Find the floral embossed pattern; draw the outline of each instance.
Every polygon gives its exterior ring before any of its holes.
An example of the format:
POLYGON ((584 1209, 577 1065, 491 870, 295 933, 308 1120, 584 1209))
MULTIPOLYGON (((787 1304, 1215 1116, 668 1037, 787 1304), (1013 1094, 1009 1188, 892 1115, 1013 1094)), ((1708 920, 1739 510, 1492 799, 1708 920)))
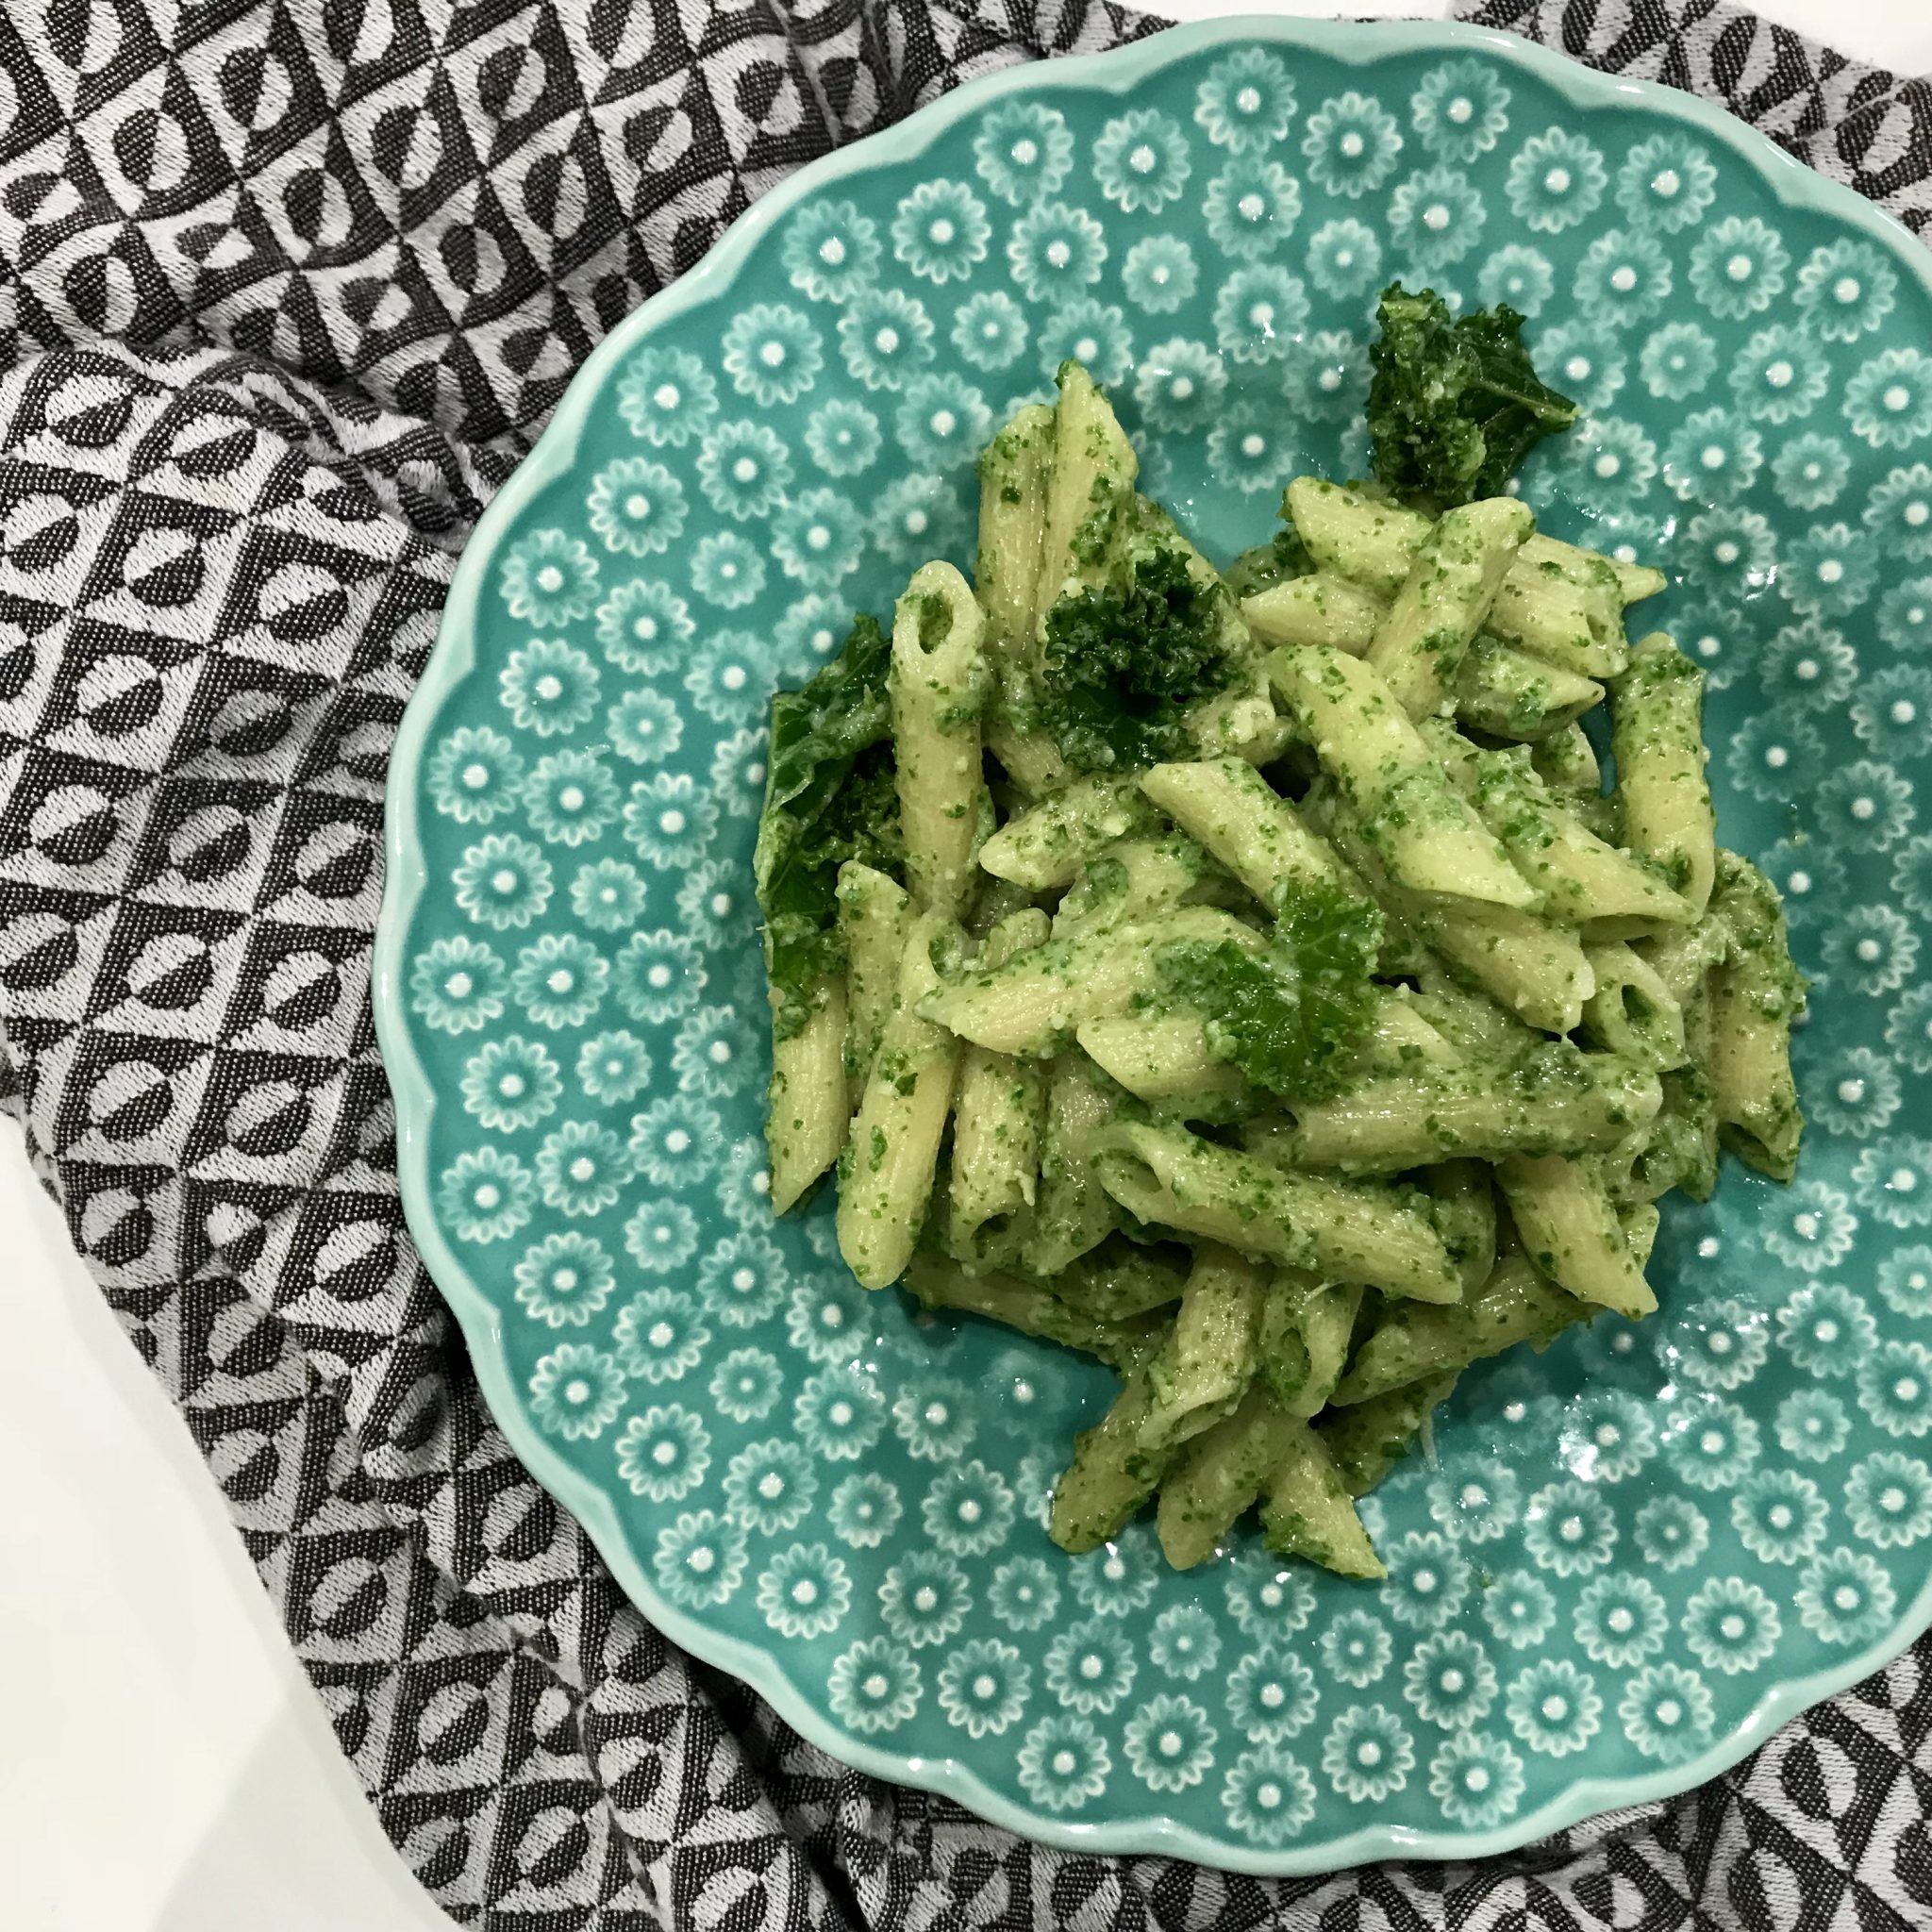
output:
POLYGON ((1766 1696, 1844 1682, 1910 1633, 1932 1527, 1932 298, 1909 246, 1699 108, 1640 104, 1578 73, 1438 33, 1386 48, 1284 28, 1280 40, 1185 32, 1130 50, 1131 90, 1099 86, 1109 67, 1052 68, 962 95, 786 193, 754 236, 618 337, 564 408, 569 441, 515 484, 473 549, 394 782, 403 862, 388 915, 385 1037, 397 1070, 412 1212, 512 1432, 675 1636, 755 1678, 813 1737, 876 1770, 937 1783, 1022 1829, 1124 1849, 1159 1844, 1251 1869, 1319 1869, 1392 1846, 1477 1851, 1705 1774, 1766 1696), (856 607, 883 611, 914 562, 971 545, 976 448, 1073 354, 1110 383, 1152 491, 1221 558, 1262 536, 1289 476, 1362 468, 1364 363, 1375 291, 1393 276, 1525 312, 1539 365, 1589 413, 1531 462, 1524 490, 1552 530, 1665 563, 1674 588, 1647 609, 1704 667, 1722 833, 1775 877, 1814 996, 1795 1061, 1814 1135, 1788 1191, 1731 1168, 1709 1207, 1672 1202, 1652 1272, 1664 1307, 1640 1327, 1604 1317, 1538 1358, 1473 1371, 1418 1456, 1363 1505, 1391 1575, 1374 1588, 1276 1563, 1246 1536, 1208 1570, 1169 1573, 1144 1526, 1077 1560, 1053 1550, 1041 1526, 1061 1444, 1104 1405, 1110 1378, 1080 1359, 858 1290, 836 1258, 828 1205, 774 1223, 759 1136, 767 1033, 749 869, 768 698, 836 650, 856 607))

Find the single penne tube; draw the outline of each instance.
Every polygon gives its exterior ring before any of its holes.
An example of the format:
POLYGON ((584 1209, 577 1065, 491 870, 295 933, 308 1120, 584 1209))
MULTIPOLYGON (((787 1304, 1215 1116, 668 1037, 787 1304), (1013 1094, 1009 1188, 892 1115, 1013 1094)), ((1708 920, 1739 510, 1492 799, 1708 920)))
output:
POLYGON ((1179 1128, 1115 1121, 1098 1140, 1093 1164, 1103 1185, 1117 1203, 1139 1220, 1227 1245, 1257 1257, 1310 1270, 1332 1281, 1357 1282, 1417 1299, 1449 1301, 1459 1296, 1460 1284, 1442 1241, 1414 1197, 1391 1189, 1300 1173, 1208 1141, 1179 1128))
POLYGON ((1510 1061, 1479 1060, 1369 1078, 1330 1098, 1294 1104, 1291 1124, 1252 1122, 1243 1133, 1243 1145, 1285 1165, 1359 1174, 1388 1174, 1453 1158, 1493 1160, 1514 1152, 1571 1154, 1606 1151, 1656 1115, 1661 1100, 1656 1073, 1609 1055, 1585 1056, 1565 1041, 1549 1041, 1510 1061))
POLYGON ((1450 781, 1425 741, 1373 666, 1340 652, 1307 649, 1274 652, 1268 658, 1269 675, 1367 839, 1383 858, 1390 876, 1408 890, 1521 909, 1535 905, 1538 893, 1513 867, 1505 849, 1450 781))
POLYGON ((1657 1300, 1626 1246, 1613 1204, 1600 1176, 1589 1161, 1554 1155, 1513 1155, 1498 1163, 1495 1175, 1524 1249, 1543 1274, 1575 1297, 1608 1307, 1633 1321, 1655 1310, 1657 1300))
POLYGON ((1517 568, 1531 571, 1550 564, 1572 581, 1587 587, 1600 580, 1600 572, 1607 567, 1615 580, 1619 598, 1624 606, 1658 594, 1668 587, 1668 578, 1663 572, 1568 543, 1538 532, 1524 541, 1517 568))
POLYGON ((1177 1312, 1159 1353, 1147 1365, 1152 1402, 1141 1430, 1141 1447, 1156 1451, 1176 1446, 1229 1413, 1253 1379, 1257 1364, 1257 1328, 1270 1273, 1263 1265, 1219 1244, 1204 1243, 1197 1251, 1177 1312))
POLYGON ((1346 876, 1332 849, 1253 766, 1235 758, 1157 765, 1139 777, 1143 793, 1272 911, 1277 910, 1288 886, 1307 883, 1343 884, 1346 876))
POLYGON ((1256 1383, 1231 1412, 1189 1441, 1159 1486, 1156 1527, 1167 1561, 1175 1569, 1191 1569, 1209 1558, 1241 1513, 1257 1498, 1288 1451, 1292 1424, 1274 1404, 1265 1387, 1256 1383))
POLYGON ((1416 551, 1408 573, 1364 655, 1411 719, 1434 716, 1450 702, 1466 651, 1488 617, 1522 541, 1534 527, 1533 514, 1520 500, 1498 496, 1446 510, 1416 551))
POLYGON ((1179 942, 1232 943, 1250 953, 1263 948, 1263 936, 1230 913, 1209 907, 1181 907, 1143 922, 1131 922, 1094 935, 1048 942, 991 970, 971 970, 932 992, 923 1008, 924 1017, 977 1044, 1001 1052, 1033 1058, 1050 1057, 1066 1047, 1083 1021, 1124 1013, 1158 990, 1161 949, 1179 942))
POLYGON ((1182 1118, 1225 1120, 1244 1095, 1244 1082, 1238 1069, 1212 1054, 1203 1018, 1191 1012, 1124 1014, 1083 1021, 1075 1032, 1079 1045, 1104 1072, 1137 1097, 1177 1113, 1182 1118))
POLYGON ((1605 698, 1605 686, 1592 679, 1558 668, 1490 636, 1477 636, 1462 658, 1455 685, 1455 713, 1461 724, 1496 739, 1532 742, 1553 740, 1605 698))
POLYGON ((1113 1120, 1117 1103, 1084 1055, 1071 1052, 1054 1062, 1048 1070, 1046 1116, 1041 1146, 1041 1170, 1035 1214, 1022 1251, 1027 1273, 1043 1279, 1054 1279, 1101 1243, 1118 1224, 1114 1206, 1094 1170, 1091 1158, 1099 1137, 1113 1120))
POLYGON ((1709 981, 1710 1041, 1708 1066, 1716 1117, 1723 1141, 1750 1165, 1782 1182, 1793 1176, 1803 1123, 1790 1065, 1790 1028, 1805 1006, 1806 983, 1790 958, 1781 903, 1774 888, 1754 865, 1725 851, 1717 858, 1717 887, 1711 905, 1727 930, 1727 955, 1709 981))
POLYGON ((1120 838, 1159 831, 1159 818, 1131 777, 1084 776, 1039 799, 1015 815, 985 841, 978 855, 979 866, 989 874, 1032 891, 1047 891, 1069 886, 1091 858, 1120 838))
POLYGON ((1465 1299, 1480 1288, 1494 1267, 1497 1233, 1493 1190, 1488 1165, 1476 1158, 1457 1158, 1428 1167, 1421 1177, 1433 1204, 1433 1216, 1461 1279, 1465 1299))
POLYGON ((1506 576, 1488 613, 1488 628, 1492 636, 1574 675, 1594 678, 1618 675, 1627 663, 1628 648, 1624 639, 1621 598, 1613 572, 1606 565, 1590 582, 1580 582, 1552 565, 1532 563, 1512 569, 1506 576))
POLYGON ((888 681, 908 880, 916 906, 950 918, 959 917, 974 881, 974 847, 979 833, 983 790, 980 721, 989 685, 981 643, 984 617, 963 576, 950 563, 935 562, 921 566, 896 606, 888 681))
POLYGON ((800 1199, 815 1180, 836 1161, 845 1138, 849 1116, 844 1054, 847 1026, 847 1002, 844 976, 833 974, 821 979, 811 991, 804 1023, 780 1037, 774 1028, 766 1132, 771 1162, 771 1200, 774 1213, 783 1214, 800 1199))
POLYGON ((1531 758, 1532 768, 1553 792, 1595 803, 1602 798, 1602 772, 1590 740, 1579 724, 1572 723, 1532 743, 1531 758))
POLYGON ((1588 1320, 1595 1308, 1545 1278, 1521 1255, 1496 1260, 1482 1283, 1462 1305, 1440 1307, 1411 1303, 1391 1303, 1358 1349, 1331 1398, 1338 1408, 1368 1402, 1397 1390, 1499 1355, 1519 1344, 1543 1344, 1575 1322, 1588 1320))
MULTIPOLYGON (((957 1247, 968 1245, 982 1226, 1035 1205, 1040 1137, 1045 1100, 1044 1074, 1041 1065, 971 1044, 961 1057, 955 1105, 948 1200, 950 1238, 957 1247)), ((981 950, 979 960, 991 969, 1045 941, 1048 924, 1044 911, 1026 908, 996 924, 981 950)))
POLYGON ((1429 946, 1513 1016, 1533 1029, 1550 1033, 1569 1033, 1579 1024, 1583 1005, 1593 989, 1593 978, 1576 933, 1530 915, 1501 908, 1452 908, 1421 903, 1416 895, 1383 897, 1384 908, 1411 920, 1429 946))
POLYGON ((1397 930, 1413 929, 1429 947, 1521 1021, 1544 1032, 1568 1033, 1579 1024, 1583 1004, 1594 988, 1581 943, 1574 931, 1504 907, 1454 904, 1401 889, 1382 870, 1380 857, 1343 808, 1324 809, 1324 826, 1336 848, 1366 884, 1397 930))
POLYGON ((1029 1335, 1091 1354, 1121 1371, 1146 1355, 1150 1343, 1164 1328, 1164 1318, 1144 1314, 1121 1321, 1099 1319, 1041 1287, 998 1270, 974 1274, 948 1257, 923 1251, 914 1255, 904 1280, 908 1290, 926 1310, 974 1314, 1029 1335))
POLYGON ((1079 362, 1067 361, 1058 370, 1051 467, 1047 487, 1035 625, 1070 584, 1075 588, 1100 582, 1117 522, 1132 505, 1139 460, 1105 396, 1079 362))
POLYGON ((1687 1058, 1682 1008, 1654 967, 1627 943, 1585 946, 1596 987, 1584 1008, 1582 1029, 1587 1038, 1608 1053, 1660 1073, 1683 1064, 1687 1058))
POLYGON ((1697 913, 1655 866, 1598 838, 1537 776, 1524 749, 1477 753, 1476 808, 1508 851, 1516 869, 1543 893, 1545 915, 1595 931, 1610 921, 1657 929, 1692 923, 1697 913))
POLYGON ((1418 919, 1429 945, 1535 1029, 1557 1033, 1574 1030, 1594 982, 1574 933, 1527 914, 1497 907, 1467 908, 1422 908, 1418 919))
POLYGON ((1045 733, 1026 726, 1033 710, 1030 677, 1041 603, 1045 516, 1055 436, 1054 411, 1044 405, 1028 405, 1020 410, 982 454, 979 465, 980 510, 974 589, 986 615, 985 648, 995 676, 982 728, 983 742, 1014 785, 1028 798, 1038 798, 1065 785, 1071 775, 1057 747, 1045 733))
POLYGON ((1702 732, 1703 675, 1662 633, 1654 633, 1634 646, 1629 668, 1612 684, 1610 701, 1617 798, 1625 845, 1660 865, 1668 881, 1699 914, 1708 903, 1715 873, 1714 814, 1707 774, 1707 754, 1702 732))
POLYGON ((1024 406, 984 449, 978 462, 980 499, 974 589, 986 616, 985 649, 997 664, 1030 653, 1036 621, 1048 488, 1055 441, 1054 410, 1045 405, 1024 406))
POLYGON ((836 889, 839 930, 847 958, 847 1016, 845 1031, 845 1073, 854 1094, 863 1089, 887 1022, 896 1002, 898 973, 913 914, 909 895, 890 876, 858 861, 846 861, 840 869, 836 889))
POLYGON ((1388 1574, 1360 1521, 1344 1474, 1332 1457, 1325 1440, 1305 1422, 1296 1421, 1285 1434, 1281 1455, 1270 1476, 1262 1496, 1261 1517, 1265 1545, 1277 1555, 1298 1557, 1345 1576, 1376 1581, 1388 1574))
POLYGON ((1073 1555, 1091 1550, 1113 1539, 1154 1493, 1173 1458, 1171 1451, 1149 1451, 1141 1442, 1141 1431, 1153 1399, 1145 1366, 1130 1374, 1104 1419, 1076 1436, 1073 1459, 1056 1486, 1049 1519, 1049 1536, 1058 1546, 1073 1555))
POLYGON ((1347 1495, 1357 1499, 1374 1489, 1404 1457, 1439 1406, 1453 1393, 1460 1371, 1447 1371, 1401 1387, 1362 1403, 1324 1411, 1315 1424, 1315 1432, 1332 1459, 1347 1495))
POLYGON ((901 960, 895 1008, 889 1020, 853 1121, 841 1169, 837 1229, 841 1253, 862 1287, 882 1288, 899 1277, 908 1262, 932 1193, 938 1153, 952 1101, 958 1044, 947 1030, 920 1016, 919 1006, 940 983, 932 958, 933 945, 953 940, 957 929, 941 915, 927 911, 913 920, 901 960))
POLYGON ((1343 577, 1325 571, 1281 581, 1241 600, 1241 613, 1257 641, 1264 647, 1323 645, 1360 656, 1368 650, 1387 608, 1381 599, 1343 577))
POLYGON ((1109 845, 1091 859, 1065 893, 1052 919, 1052 938, 1069 939, 1110 930, 1122 924, 1149 919, 1199 896, 1204 887, 1213 890, 1212 869, 1204 851, 1184 833, 1123 839, 1109 845))
POLYGON ((1283 506, 1317 569, 1335 574, 1384 599, 1392 599, 1407 580, 1414 555, 1432 527, 1428 517, 1322 479, 1303 476, 1290 483, 1283 506))

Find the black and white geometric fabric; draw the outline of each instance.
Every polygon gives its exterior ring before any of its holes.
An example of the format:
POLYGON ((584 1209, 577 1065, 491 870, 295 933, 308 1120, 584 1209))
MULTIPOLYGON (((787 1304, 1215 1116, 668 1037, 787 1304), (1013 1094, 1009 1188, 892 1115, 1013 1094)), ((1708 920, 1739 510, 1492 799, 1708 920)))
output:
MULTIPOLYGON (((368 993, 386 763, 394 727, 430 646, 455 552, 591 347, 620 317, 699 258, 726 222, 798 164, 896 119, 957 81, 1023 59, 1114 44, 1157 24, 1074 0, 11 0, 0 12, 0 1029, 8 1099, 100 1286, 193 1432, 351 1762, 403 1857, 456 1920, 502 1932, 816 1932, 816 1928, 1417 1932, 1428 1926, 1634 1932, 1694 1926, 1906 1932, 1932 1922, 1932 1647, 1786 1728, 1751 1762, 1686 1799, 1610 1818, 1484 1867, 1411 1865, 1280 1883, 1041 1851, 926 1795, 874 1784, 805 1745, 741 1688, 679 1655, 619 1596, 580 1530, 526 1475, 496 1431, 403 1224, 368 993)), ((1594 61, 1707 91, 1924 230, 1932 221, 1932 95, 1705 2, 1491 0, 1481 14, 1594 61)))
POLYGON ((1675 87, 1717 102, 1822 174, 1851 186, 1923 238, 1932 241, 1932 76, 1897 76, 1845 58, 1834 50, 1720 0, 1452 0, 1452 17, 1473 25, 1507 29, 1599 68, 1675 87))

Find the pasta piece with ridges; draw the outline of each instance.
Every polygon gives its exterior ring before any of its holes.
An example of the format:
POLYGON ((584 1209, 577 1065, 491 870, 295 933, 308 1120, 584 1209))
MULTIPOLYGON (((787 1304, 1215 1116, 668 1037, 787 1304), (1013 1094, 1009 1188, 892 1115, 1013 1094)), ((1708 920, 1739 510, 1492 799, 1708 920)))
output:
POLYGON ((916 906, 953 918, 960 916, 974 880, 974 847, 980 833, 983 793, 980 723, 989 679, 981 644, 984 618, 968 584, 952 565, 937 562, 921 566, 896 605, 888 682, 908 881, 916 906))
POLYGON ((773 1071, 768 1091, 767 1140, 771 1158, 772 1203, 774 1213, 787 1213, 819 1176, 834 1164, 844 1141, 848 1120, 847 1085, 844 1058, 847 1021, 846 985, 842 974, 824 978, 811 992, 809 1014, 799 1027, 773 1041, 773 1071))
POLYGON ((1434 754, 1374 668, 1337 651, 1275 651, 1268 660, 1270 676, 1362 827, 1385 857, 1390 874, 1409 890, 1521 909, 1536 906, 1539 894, 1513 867, 1504 848, 1445 776, 1434 754))
POLYGON ((913 921, 901 961, 895 1010, 888 1022, 841 1158, 837 1227, 841 1253, 862 1287, 882 1288, 900 1276, 908 1262, 932 1192, 939 1149, 952 1100, 958 1044, 949 1032, 919 1016, 920 1002, 940 983, 931 947, 953 938, 956 928, 939 914, 925 912, 913 921))
POLYGON ((1653 633, 1635 645, 1628 670, 1611 686, 1612 747, 1616 769, 1615 793, 1626 845, 1661 865, 1669 881, 1700 914, 1709 901, 1714 876, 1714 812, 1706 771, 1708 754, 1703 739, 1701 712, 1705 676, 1663 633, 1653 633))
POLYGON ((1363 657, 1380 675, 1411 719, 1436 715, 1451 702, 1465 652, 1489 616, 1505 575, 1535 521, 1526 505, 1507 497, 1473 502, 1448 510, 1434 525, 1416 552, 1407 577, 1363 657))
POLYGON ((1119 1204, 1140 1219, 1293 1267, 1309 1269, 1331 1280, 1366 1283, 1389 1293, 1436 1301, 1457 1300, 1461 1286, 1441 1239, 1420 1208, 1391 1189, 1286 1170, 1178 1129, 1119 1122, 1100 1137, 1093 1159, 1102 1184, 1119 1204))

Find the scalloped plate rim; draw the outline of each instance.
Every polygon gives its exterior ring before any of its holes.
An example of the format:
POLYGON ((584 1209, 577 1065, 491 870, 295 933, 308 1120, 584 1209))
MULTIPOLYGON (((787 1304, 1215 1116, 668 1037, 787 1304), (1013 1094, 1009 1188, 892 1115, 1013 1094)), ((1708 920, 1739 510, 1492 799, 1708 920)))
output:
POLYGON ((924 153, 941 132, 1002 96, 1043 84, 1122 95, 1146 75, 1206 48, 1261 40, 1362 66, 1408 51, 1479 52, 1530 72, 1579 104, 1620 103, 1698 128, 1756 170, 1784 207, 1809 207, 1874 238, 1932 297, 1932 259, 1912 233, 1847 186, 1828 180, 1716 105, 1657 82, 1602 75, 1508 33, 1441 21, 1344 22, 1241 15, 1173 26, 1120 48, 1023 64, 966 83, 894 125, 805 165, 740 217, 694 269, 636 308, 601 341, 572 379, 539 441, 480 516, 455 569, 436 641, 394 741, 386 792, 386 878, 374 943, 373 1020, 395 1105, 398 1177, 405 1217, 431 1279, 458 1321, 491 1416, 532 1475, 577 1518, 626 1595, 658 1628, 693 1656, 743 1680, 806 1740, 856 1771, 952 1798, 976 1816, 1040 1844, 1094 1855, 1158 1855, 1258 1876, 1309 1876, 1382 1858, 1473 1859, 1509 1852, 1596 1814, 1675 1797, 1732 1767, 1791 1719, 1885 1667, 1932 1624, 1932 1574, 1881 1639, 1829 1668, 1768 1686, 1742 1723, 1693 1757, 1641 1776, 1573 1779, 1541 1807, 1487 1831, 1423 1831, 1379 1824, 1272 1850, 1237 1845, 1158 1816, 1080 1824, 1032 1810, 997 1794, 958 1760, 884 1749, 846 1733, 794 1689, 770 1649, 716 1631, 663 1598, 602 1490, 575 1473, 528 1419, 504 1357, 499 1316, 443 1237, 431 1206, 425 1161, 434 1096, 412 1044, 402 994, 403 943, 426 878, 416 834, 414 779, 432 720, 475 658, 474 613, 498 536, 539 488, 570 469, 583 424, 609 369, 674 316, 729 289, 754 250, 792 208, 833 182, 924 153))

